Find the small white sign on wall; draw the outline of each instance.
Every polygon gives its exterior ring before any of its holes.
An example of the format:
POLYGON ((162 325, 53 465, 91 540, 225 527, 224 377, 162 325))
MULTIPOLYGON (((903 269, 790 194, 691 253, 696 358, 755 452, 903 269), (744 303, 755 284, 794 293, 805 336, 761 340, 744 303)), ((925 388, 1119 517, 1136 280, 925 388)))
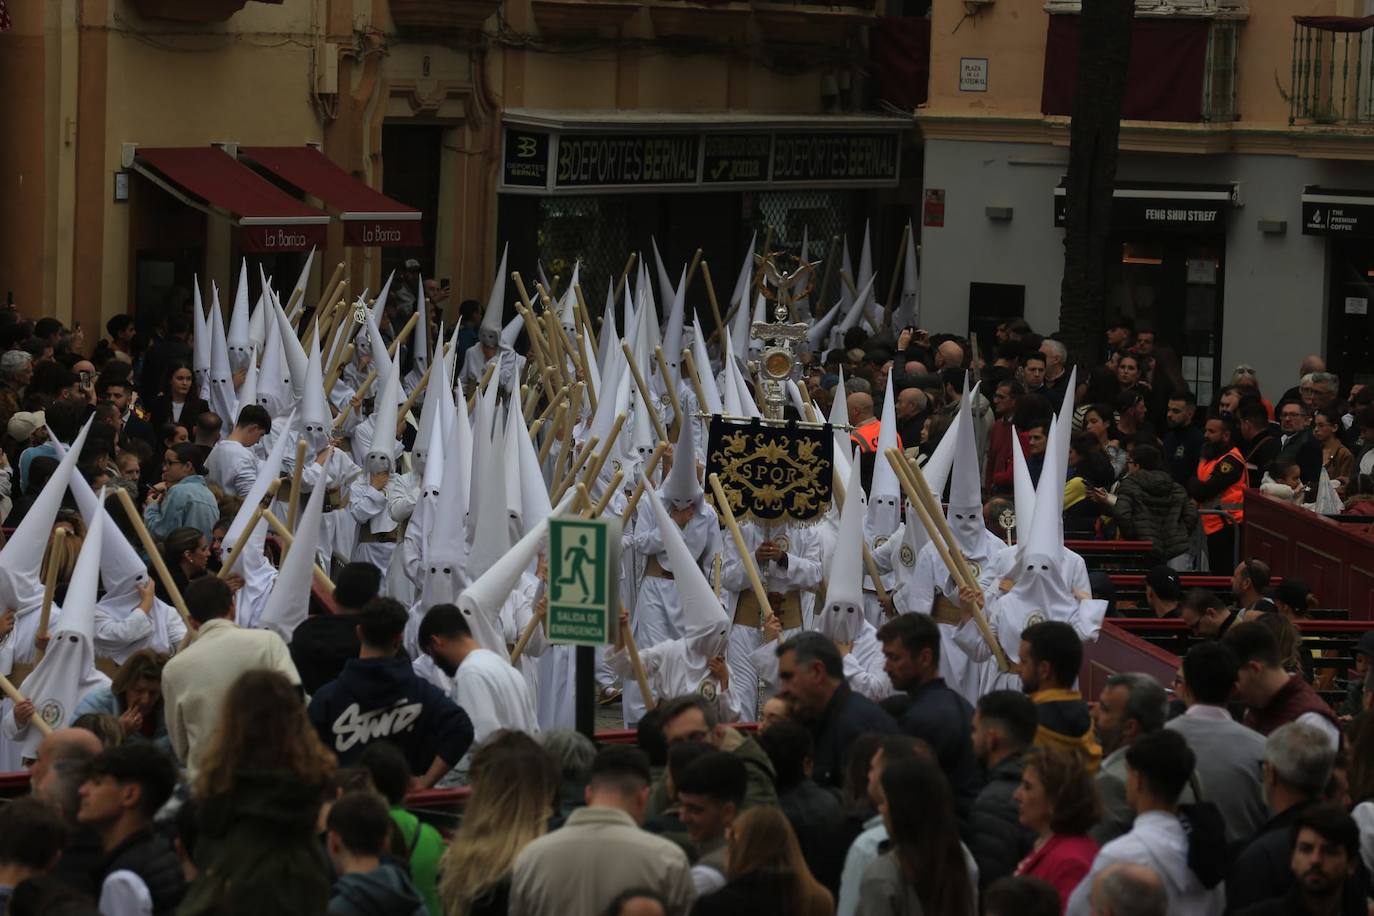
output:
POLYGON ((1346 315, 1368 315, 1369 299, 1362 297, 1346 297, 1344 310, 1346 315))
POLYGON ((960 79, 959 90, 965 92, 986 92, 988 81, 988 58, 960 58, 960 79))

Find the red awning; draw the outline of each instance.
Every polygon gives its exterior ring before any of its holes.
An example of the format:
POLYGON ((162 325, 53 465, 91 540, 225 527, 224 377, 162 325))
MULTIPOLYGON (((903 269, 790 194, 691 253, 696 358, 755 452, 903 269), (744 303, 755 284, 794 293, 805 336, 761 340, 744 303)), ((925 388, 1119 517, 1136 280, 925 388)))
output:
POLYGON ((281 251, 302 251, 324 246, 329 216, 292 197, 217 147, 206 146, 185 148, 137 148, 134 164, 136 170, 189 204, 203 209, 207 206, 227 213, 237 228, 240 249, 253 253, 271 253, 281 251))
POLYGON ((240 148, 240 156, 269 171, 291 185, 324 202, 327 207, 338 215, 344 226, 346 244, 351 246, 380 247, 419 247, 423 245, 421 212, 391 199, 353 176, 312 146, 295 147, 262 147, 240 148))

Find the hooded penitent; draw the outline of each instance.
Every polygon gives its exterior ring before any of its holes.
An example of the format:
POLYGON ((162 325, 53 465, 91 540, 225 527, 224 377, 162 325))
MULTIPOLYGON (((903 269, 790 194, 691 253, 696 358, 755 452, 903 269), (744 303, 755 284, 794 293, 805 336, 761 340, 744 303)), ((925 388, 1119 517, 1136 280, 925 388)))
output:
MULTIPOLYGON (((273 418, 284 416, 291 408, 295 395, 277 324, 274 320, 264 326, 263 354, 257 377, 257 403, 266 409, 273 418)), ((272 311, 272 302, 267 297, 256 314, 266 314, 272 311)))
POLYGON ((257 364, 255 352, 250 346, 244 380, 237 393, 238 401, 238 407, 240 411, 247 406, 257 406, 259 402, 259 369, 257 364))
POLYGON ((825 315, 815 322, 807 332, 806 346, 809 351, 819 352, 825 345, 830 329, 839 313, 841 306, 841 302, 836 302, 825 315))
POLYGON ((476 578, 493 566, 507 550, 511 542, 511 523, 506 479, 507 473, 518 473, 518 468, 508 466, 508 457, 493 443, 499 429, 504 444, 504 429, 498 421, 495 399, 484 395, 478 401, 474 415, 473 434, 474 438, 472 480, 470 491, 469 554, 467 560, 467 572, 470 578, 476 578))
MULTIPOLYGON (((962 424, 961 415, 956 413, 954 421, 922 467, 922 473, 937 501, 941 499, 951 474, 959 428, 962 424)), ((909 570, 914 570, 919 553, 930 540, 929 535, 917 512, 907 501, 905 523, 899 557, 901 564, 909 570)))
POLYGON ((502 329, 502 318, 504 311, 504 293, 506 284, 508 244, 503 249, 503 253, 495 275, 479 330, 479 341, 488 348, 499 348, 502 329))
POLYGON ((208 384, 211 362, 211 335, 206 317, 198 276, 193 279, 193 320, 192 324, 193 336, 193 372, 196 388, 202 398, 208 399, 208 384))
POLYGON ((920 316, 920 294, 919 275, 916 248, 916 235, 914 231, 908 231, 903 263, 903 276, 900 303, 895 314, 893 327, 900 328, 911 326, 919 326, 920 316))
POLYGON ((693 328, 692 353, 693 361, 706 403, 701 405, 704 411, 715 416, 722 412, 722 399, 711 365, 705 341, 697 316, 693 314, 692 322, 693 328))
MULTIPOLYGON (((441 422, 441 418, 453 408, 451 388, 442 381, 442 352, 435 352, 435 367, 423 393, 423 401, 412 455, 415 469, 418 475, 423 476, 429 457, 429 445, 434 427, 441 422)), ((443 337, 441 333, 435 346, 441 348, 443 337)))
POLYGON ((704 498, 704 492, 697 476, 697 459, 695 449, 695 440, 690 423, 685 422, 680 425, 678 440, 674 447, 672 466, 660 489, 660 495, 672 510, 699 506, 704 498))
POLYGON ((980 568, 984 566, 994 550, 998 548, 986 528, 983 518, 978 456, 971 414, 971 403, 977 395, 977 387, 969 391, 966 377, 964 392, 960 402, 958 427, 956 432, 952 480, 947 516, 947 520, 961 553, 980 568))
POLYGON ((304 510, 298 520, 293 542, 278 572, 274 585, 259 619, 259 625, 276 633, 289 643, 296 628, 308 616, 314 566, 321 529, 323 502, 327 487, 320 486, 313 489, 304 510))
POLYGON ((445 459, 441 481, 435 501, 430 533, 425 548, 421 587, 421 604, 424 609, 440 603, 453 603, 460 591, 469 582, 465 569, 468 554, 467 531, 472 450, 472 434, 465 410, 460 408, 444 446, 445 459))
MULTIPOLYGON (((15 662, 26 663, 35 656, 34 638, 37 632, 44 590, 40 572, 52 530, 92 420, 88 420, 51 477, 0 552, 0 606, 16 610, 15 628, 7 639, 0 643, 0 673, 9 674, 15 662)), ((55 604, 51 613, 58 615, 61 611, 55 604)))
POLYGON ((880 428, 874 465, 865 529, 869 538, 888 537, 895 531, 900 519, 900 501, 901 488, 895 472, 886 456, 888 449, 897 447, 898 443, 892 371, 889 369, 880 422, 880 428))
POLYGON ((663 541, 664 549, 672 569, 681 605, 681 627, 687 651, 686 658, 695 681, 704 680, 709 672, 708 662, 726 652, 731 622, 720 601, 687 546, 676 523, 672 521, 657 491, 645 480, 645 499, 650 499, 663 541))
POLYGON ((547 520, 532 527, 530 531, 493 563, 458 596, 457 604, 470 628, 473 636, 482 647, 508 657, 508 652, 501 621, 501 609, 524 572, 534 563, 543 549, 547 528, 547 520))
POLYGON ((366 457, 366 469, 367 474, 394 473, 398 471, 397 463, 401 449, 396 437, 399 403, 401 399, 400 368, 399 362, 393 362, 388 369, 381 392, 375 402, 376 408, 373 418, 372 437, 366 457))
POLYGON ((302 386, 302 397, 299 417, 302 424, 302 436, 307 446, 307 456, 314 456, 328 446, 332 427, 332 414, 327 404, 323 383, 322 361, 317 333, 312 333, 311 346, 302 386))
POLYGON ((662 346, 665 360, 673 377, 671 383, 676 386, 680 378, 679 365, 681 358, 683 331, 685 316, 686 270, 684 266, 678 285, 671 298, 671 306, 664 322, 662 346))
POLYGON ((816 629, 837 643, 853 643, 863 628, 865 601, 862 588, 863 570, 862 552, 864 519, 867 509, 863 496, 859 463, 853 462, 846 489, 847 497, 841 515, 834 553, 830 559, 827 570, 826 591, 824 601, 816 606, 816 629))
POLYGON ((511 398, 505 433, 505 457, 517 465, 508 471, 507 482, 513 482, 513 500, 509 500, 509 506, 519 520, 522 535, 548 518, 552 510, 547 487, 539 467, 538 456, 528 432, 519 398, 511 398))
POLYGON ((273 312, 276 318, 282 348, 290 373, 295 398, 303 397, 303 387, 305 381, 308 357, 303 346, 280 304, 273 301, 273 312))
POLYGON ((230 365, 233 371, 241 371, 247 368, 251 344, 249 302, 248 277, 245 257, 242 261, 226 338, 230 365))
MULTIPOLYGON (((268 526, 263 520, 253 529, 248 541, 230 569, 243 577, 244 583, 236 598, 236 619, 240 626, 251 627, 255 626, 278 573, 264 555, 268 526)), ((221 561, 227 561, 229 553, 238 542, 256 508, 264 499, 272 482, 280 477, 287 446, 292 445, 290 436, 277 436, 262 466, 258 475, 230 525, 223 540, 221 561)), ((290 429, 295 420, 295 412, 288 417, 286 428, 290 429)))
MULTIPOLYGON (((89 530, 78 557, 69 583, 63 612, 51 629, 49 644, 43 657, 19 686, 25 697, 33 702, 36 716, 54 730, 70 723, 78 702, 91 691, 109 684, 109 679, 95 668, 94 619, 99 580, 104 526, 96 525, 89 530)), ((38 728, 30 726, 19 742, 21 758, 33 758, 43 737, 38 728)), ((98 498, 103 503, 104 489, 98 498)))
POLYGON ((209 391, 208 401, 210 408, 222 419, 222 434, 226 436, 231 433, 237 414, 237 397, 232 377, 233 373, 216 292, 213 300, 209 322, 211 334, 211 359, 208 385, 209 391))

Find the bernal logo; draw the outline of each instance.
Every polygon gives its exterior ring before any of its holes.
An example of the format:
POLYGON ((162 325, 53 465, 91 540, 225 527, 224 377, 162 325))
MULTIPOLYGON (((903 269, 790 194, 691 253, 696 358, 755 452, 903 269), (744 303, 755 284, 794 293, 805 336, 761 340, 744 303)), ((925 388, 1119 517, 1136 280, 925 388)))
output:
POLYGON ((402 234, 398 228, 390 227, 380 223, 364 225, 362 229, 362 241, 367 244, 398 243, 402 242, 402 234))
POLYGON ((307 237, 303 234, 291 232, 278 228, 275 233, 269 232, 264 236, 264 248, 303 248, 307 243, 307 237))

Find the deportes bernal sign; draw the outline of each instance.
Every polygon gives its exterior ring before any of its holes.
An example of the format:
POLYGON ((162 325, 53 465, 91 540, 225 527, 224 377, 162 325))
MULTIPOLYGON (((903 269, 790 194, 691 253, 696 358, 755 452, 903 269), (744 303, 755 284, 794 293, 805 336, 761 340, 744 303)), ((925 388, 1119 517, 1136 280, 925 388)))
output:
POLYGON ((808 130, 717 130, 683 129, 634 132, 630 130, 543 129, 510 123, 505 129, 501 190, 510 193, 584 193, 594 191, 686 190, 704 187, 747 189, 802 183, 815 187, 890 187, 899 183, 902 129, 808 130))
POLYGON ((1374 235, 1374 191, 1360 191, 1329 189, 1314 186, 1304 188, 1302 198, 1303 235, 1336 235, 1367 236, 1374 235))

